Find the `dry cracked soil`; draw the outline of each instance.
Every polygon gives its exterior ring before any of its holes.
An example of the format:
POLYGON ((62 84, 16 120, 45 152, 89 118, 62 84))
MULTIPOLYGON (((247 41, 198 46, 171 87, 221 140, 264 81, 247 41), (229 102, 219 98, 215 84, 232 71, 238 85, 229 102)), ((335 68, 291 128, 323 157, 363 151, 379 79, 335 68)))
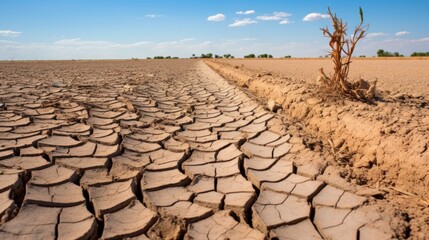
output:
POLYGON ((0 81, 0 239, 301 239, 381 239, 404 238, 409 237, 409 225, 402 214, 385 210, 387 202, 377 193, 361 186, 346 188, 324 180, 330 178, 327 166, 323 161, 323 155, 307 147, 291 123, 284 122, 280 115, 267 110, 263 104, 249 93, 225 80, 201 61, 196 60, 100 61, 1 62, 0 81))

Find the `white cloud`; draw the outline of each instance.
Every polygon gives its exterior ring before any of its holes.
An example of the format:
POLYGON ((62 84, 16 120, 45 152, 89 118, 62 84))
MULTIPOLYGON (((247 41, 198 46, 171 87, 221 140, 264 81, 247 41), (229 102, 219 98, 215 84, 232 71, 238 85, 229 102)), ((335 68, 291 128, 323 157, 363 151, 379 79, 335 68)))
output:
POLYGON ((72 49, 79 50, 90 49, 88 50, 96 49, 100 49, 111 50, 131 48, 137 47, 141 47, 154 45, 154 43, 152 42, 147 41, 143 41, 131 43, 116 43, 108 41, 100 41, 82 40, 79 38, 74 38, 72 39, 64 39, 54 42, 53 45, 54 48, 63 49, 72 49))
POLYGON ((200 47, 206 47, 213 44, 213 42, 211 41, 206 41, 198 45, 200 47))
POLYGON ((54 42, 55 45, 70 46, 108 46, 112 44, 108 41, 92 41, 82 40, 79 38, 75 38, 71 39, 64 39, 54 42))
POLYGON ((288 24, 292 23, 288 20, 287 19, 280 21, 279 24, 286 25, 284 24, 288 24))
POLYGON ((82 41, 81 40, 80 38, 74 38, 72 39, 62 39, 58 41, 54 42, 54 44, 64 45, 71 44, 77 44, 82 41))
POLYGON ((139 41, 141 42, 137 42, 129 44, 119 44, 120 47, 121 45, 125 47, 132 47, 143 46, 147 46, 154 43, 147 41, 139 41))
POLYGON ((370 38, 375 38, 385 36, 388 34, 381 32, 374 32, 376 33, 371 33, 367 34, 367 36, 365 37, 370 38))
POLYGON ((155 18, 164 17, 164 15, 158 14, 146 14, 145 17, 150 18, 155 18))
POLYGON ((256 12, 253 10, 248 10, 246 11, 240 11, 236 12, 236 14, 243 15, 248 15, 253 14, 256 12))
POLYGON ((16 37, 21 35, 21 32, 14 31, 10 30, 0 30, 0 36, 7 37, 16 37))
POLYGON ((395 32, 395 36, 402 36, 410 34, 410 32, 406 31, 401 31, 396 33, 395 32))
POLYGON ((218 14, 210 16, 206 19, 209 21, 224 21, 225 19, 225 15, 221 13, 218 13, 218 14))
POLYGON ((121 49, 137 47, 150 47, 156 49, 172 48, 183 47, 188 44, 192 44, 192 41, 196 40, 193 38, 187 38, 175 41, 157 42, 158 43, 147 41, 143 41, 131 43, 116 43, 108 41, 98 41, 82 40, 79 38, 75 38, 71 39, 64 39, 54 42, 53 45, 60 48, 66 48, 89 49, 121 49))
POLYGON ((422 43, 429 42, 429 37, 427 37, 425 38, 418 39, 412 40, 411 41, 411 42, 418 43, 422 43))
POLYGON ((192 38, 186 38, 179 41, 184 42, 194 41, 196 39, 192 38))
POLYGON ((255 41, 258 39, 256 38, 243 38, 241 39, 236 39, 234 40, 241 41, 255 41))
POLYGON ((303 19, 303 21, 315 21, 319 20, 331 18, 330 17, 328 14, 314 13, 310 13, 306 15, 303 19))
POLYGON ((292 15, 290 13, 280 12, 274 12, 273 14, 269 15, 257 16, 256 18, 263 21, 274 21, 283 20, 292 15))
POLYGON ((228 26, 230 27, 240 27, 248 25, 257 23, 258 22, 249 18, 245 18, 245 19, 236 20, 235 19, 233 23, 228 26))

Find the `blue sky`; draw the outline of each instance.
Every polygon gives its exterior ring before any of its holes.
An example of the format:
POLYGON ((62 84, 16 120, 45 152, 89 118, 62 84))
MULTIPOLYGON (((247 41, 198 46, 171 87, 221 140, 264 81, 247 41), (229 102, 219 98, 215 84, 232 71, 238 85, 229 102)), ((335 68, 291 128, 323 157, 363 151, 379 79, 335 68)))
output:
POLYGON ((326 54, 328 40, 322 36, 320 29, 330 23, 325 15, 328 6, 348 23, 351 28, 359 22, 358 9, 362 6, 366 22, 370 25, 368 35, 357 47, 356 54, 375 55, 378 48, 390 51, 396 51, 408 55, 414 51, 429 51, 429 13, 429 1, 347 0, 338 1, 294 0, 140 0, 90 0, 46 0, 40 1, 20 0, 0 1, 0 59, 83 59, 147 57, 157 55, 187 57, 192 55, 211 52, 219 55, 230 53, 238 57, 251 53, 268 53, 278 57, 289 55, 296 57, 316 57, 326 54))

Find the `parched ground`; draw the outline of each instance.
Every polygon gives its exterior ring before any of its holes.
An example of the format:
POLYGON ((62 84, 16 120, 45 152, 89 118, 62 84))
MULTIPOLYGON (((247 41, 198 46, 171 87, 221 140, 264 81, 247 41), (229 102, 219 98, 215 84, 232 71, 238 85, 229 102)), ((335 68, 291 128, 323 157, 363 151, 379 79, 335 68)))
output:
POLYGON ((202 62, 197 60, 105 61, 0 62, 0 239, 119 239, 128 237, 134 239, 326 239, 378 239, 407 238, 410 233, 407 217, 403 212, 386 209, 388 202, 379 191, 347 182, 335 176, 335 167, 328 164, 325 153, 316 151, 301 138, 300 129, 291 123, 283 121, 281 115, 269 111, 255 97, 224 80, 202 62))
MULTIPOLYGON (((421 58, 417 59, 413 58, 382 58, 381 60, 376 58, 368 58, 366 59, 353 59, 350 69, 350 78, 353 80, 360 78, 371 81, 378 79, 377 86, 381 89, 390 91, 394 95, 398 93, 410 94, 414 96, 425 96, 427 99, 429 95, 429 58, 421 58)), ((318 70, 323 67, 326 73, 330 73, 333 67, 332 60, 328 59, 267 59, 263 60, 259 59, 239 59, 235 60, 227 60, 232 64, 239 66, 244 65, 247 69, 275 72, 297 80, 313 83, 320 74, 318 70)))
MULTIPOLYGON (((335 170, 332 174, 338 176, 343 180, 360 185, 366 185, 386 193, 383 197, 388 200, 388 206, 393 208, 394 212, 402 212, 403 219, 409 223, 411 238, 416 239, 425 239, 429 237, 429 137, 429 102, 423 95, 402 93, 392 95, 387 90, 380 87, 377 91, 377 98, 370 102, 362 102, 338 96, 324 90, 313 81, 296 79, 296 70, 291 67, 298 62, 291 59, 291 66, 287 65, 288 60, 231 60, 218 59, 205 61, 209 66, 234 84, 242 87, 277 108, 286 119, 301 127, 301 131, 312 136, 305 142, 313 148, 322 148, 332 153, 331 163, 335 170), (280 65, 288 70, 282 71, 280 65), (261 67, 255 68, 259 62, 261 67), (284 72, 289 71, 289 75, 284 72)), ((300 60, 301 71, 305 70, 306 65, 304 60, 300 60)), ((311 62, 322 60, 309 60, 308 70, 314 67, 311 62)), ((329 184, 334 184, 338 179, 334 182, 329 179, 325 179, 329 184)), ((331 170, 330 165, 322 175, 331 170)), ((392 60, 386 60, 385 66, 392 60)), ((376 60, 366 60, 371 63, 376 60)))

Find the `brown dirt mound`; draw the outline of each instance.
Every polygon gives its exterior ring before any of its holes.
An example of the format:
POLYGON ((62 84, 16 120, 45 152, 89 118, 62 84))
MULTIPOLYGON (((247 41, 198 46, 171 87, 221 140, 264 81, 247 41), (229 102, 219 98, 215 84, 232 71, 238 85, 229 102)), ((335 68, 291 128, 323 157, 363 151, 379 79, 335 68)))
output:
MULTIPOLYGON (((231 62, 217 60, 205 62, 223 76, 248 89, 256 95, 269 101, 273 101, 280 105, 285 115, 291 120, 296 121, 304 126, 305 131, 320 139, 331 148, 339 165, 343 170, 342 176, 352 182, 360 184, 367 184, 376 188, 398 193, 408 199, 404 201, 396 199, 391 201, 407 207, 413 198, 416 207, 410 207, 411 214, 422 216, 417 222, 416 226, 427 226, 429 221, 427 214, 419 212, 429 207, 429 138, 429 111, 428 102, 421 98, 386 99, 378 101, 374 105, 346 100, 325 98, 318 94, 314 86, 267 71, 263 68, 259 70, 251 70, 231 62)), ((423 231, 417 227, 416 231, 423 231)), ((258 64, 256 59, 253 64, 258 64)))

